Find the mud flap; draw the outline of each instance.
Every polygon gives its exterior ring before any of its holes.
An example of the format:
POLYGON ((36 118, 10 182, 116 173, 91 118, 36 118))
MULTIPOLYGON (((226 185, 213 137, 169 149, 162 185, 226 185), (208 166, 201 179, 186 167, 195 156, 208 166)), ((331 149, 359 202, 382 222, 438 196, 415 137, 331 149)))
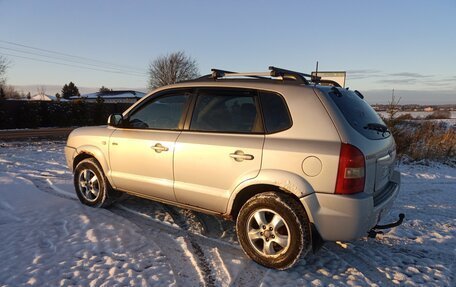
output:
POLYGON ((318 231, 313 223, 311 223, 312 241, 312 251, 314 254, 319 250, 321 249, 324 243, 324 241, 321 237, 318 231))

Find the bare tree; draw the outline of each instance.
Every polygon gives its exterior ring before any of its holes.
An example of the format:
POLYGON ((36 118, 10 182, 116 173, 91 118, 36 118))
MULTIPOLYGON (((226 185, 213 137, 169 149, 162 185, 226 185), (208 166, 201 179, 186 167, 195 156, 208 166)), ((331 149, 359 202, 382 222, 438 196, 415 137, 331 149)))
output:
POLYGON ((185 55, 184 51, 177 51, 179 52, 174 52, 165 56, 161 56, 152 61, 149 66, 149 88, 154 89, 166 85, 176 83, 181 81, 193 79, 199 76, 198 66, 195 60, 189 56, 185 55))
POLYGON ((397 117, 397 115, 399 111, 399 105, 401 98, 396 98, 394 94, 394 88, 392 91, 392 97, 390 101, 388 102, 387 109, 386 109, 388 117, 387 119, 391 121, 394 121, 397 117))
POLYGON ((21 97, 21 93, 18 92, 14 87, 15 86, 7 85, 3 85, 2 88, 4 96, 7 99, 20 99, 21 97))
POLYGON ((0 57, 0 86, 1 86, 5 85, 6 81, 6 72, 9 66, 10 62, 5 57, 1 56, 0 57))
POLYGON ((45 100, 46 94, 46 90, 45 86, 39 86, 37 89, 37 95, 38 95, 40 100, 45 100))
POLYGON ((394 94, 394 90, 393 88, 391 99, 388 103, 386 110, 387 117, 383 118, 383 119, 389 129, 395 137, 399 137, 401 132, 401 130, 398 126, 402 120, 401 119, 398 115, 400 111, 400 105, 399 105, 401 98, 396 98, 394 94))

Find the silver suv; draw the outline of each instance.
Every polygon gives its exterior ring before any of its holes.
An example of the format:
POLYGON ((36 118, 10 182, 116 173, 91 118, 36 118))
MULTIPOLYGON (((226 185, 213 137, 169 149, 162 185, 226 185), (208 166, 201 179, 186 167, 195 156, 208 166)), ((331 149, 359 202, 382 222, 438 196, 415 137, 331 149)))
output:
POLYGON ((394 139, 376 112, 369 106, 360 93, 340 87, 337 83, 297 72, 271 67, 268 73, 239 73, 217 70, 201 78, 160 88, 143 98, 122 114, 114 114, 109 117, 107 126, 77 128, 69 136, 65 152, 68 165, 74 173, 74 186, 81 202, 92 207, 104 207, 110 204, 123 192, 150 199, 236 220, 238 240, 246 254, 258 263, 271 268, 284 269, 291 267, 321 241, 351 240, 367 235, 391 207, 400 187, 400 174, 393 169, 396 154, 394 139))

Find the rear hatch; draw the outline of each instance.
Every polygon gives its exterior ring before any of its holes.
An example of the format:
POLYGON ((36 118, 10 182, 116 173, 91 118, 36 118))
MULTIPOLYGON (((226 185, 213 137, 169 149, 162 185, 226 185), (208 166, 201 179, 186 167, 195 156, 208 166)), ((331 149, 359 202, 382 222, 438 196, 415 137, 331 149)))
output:
POLYGON ((365 192, 370 193, 374 193, 374 197, 379 193, 386 189, 392 175, 396 154, 394 139, 383 121, 377 113, 363 98, 364 98, 359 92, 335 87, 324 87, 322 89, 340 111, 342 115, 349 124, 351 128, 349 139, 349 143, 354 145, 361 149, 365 157, 366 166, 365 175, 365 192))

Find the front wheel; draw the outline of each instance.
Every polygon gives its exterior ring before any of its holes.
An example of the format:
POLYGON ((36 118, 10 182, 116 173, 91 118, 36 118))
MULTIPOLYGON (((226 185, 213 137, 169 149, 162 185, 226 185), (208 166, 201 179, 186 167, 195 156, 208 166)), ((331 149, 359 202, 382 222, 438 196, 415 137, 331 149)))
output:
POLYGON ((77 164, 74 173, 74 185, 78 199, 84 204, 93 207, 106 207, 113 203, 120 193, 112 188, 96 160, 92 158, 87 158, 77 164))
POLYGON ((245 203, 240 211, 236 224, 238 239, 245 253, 256 262, 266 267, 278 269, 287 269, 295 265, 301 257, 307 254, 311 248, 311 234, 309 221, 304 209, 300 203, 289 195, 272 192, 265 192, 254 196, 245 203))

